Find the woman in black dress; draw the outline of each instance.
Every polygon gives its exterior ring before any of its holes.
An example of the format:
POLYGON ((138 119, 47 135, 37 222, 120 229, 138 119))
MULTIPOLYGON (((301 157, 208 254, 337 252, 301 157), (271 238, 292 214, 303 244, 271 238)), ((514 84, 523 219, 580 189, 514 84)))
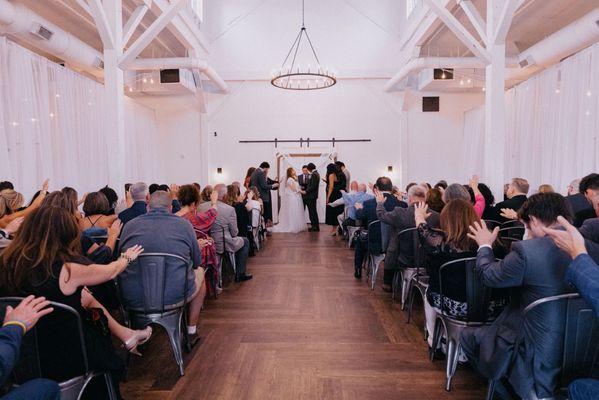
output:
MULTIPOLYGON (((137 354, 137 345, 146 342, 151 335, 151 328, 135 331, 118 324, 95 298, 87 288, 113 279, 127 267, 144 250, 139 246, 134 246, 122 254, 117 260, 106 265, 94 265, 81 255, 80 230, 75 216, 68 210, 54 206, 44 206, 26 217, 16 237, 0 256, 0 295, 19 296, 43 296, 48 300, 68 305, 77 311, 81 317, 88 361, 90 369, 110 372, 118 394, 118 383, 124 370, 124 364, 113 348, 110 333, 116 336, 127 350, 137 354)), ((39 342, 45 343, 40 348, 43 377, 58 381, 65 380, 81 374, 81 356, 73 351, 77 346, 79 334, 65 314, 56 313, 38 323, 39 342)), ((95 397, 103 398, 103 394, 97 392, 95 397)))
POLYGON ((335 236, 337 233, 337 228, 339 223, 337 217, 344 212, 344 206, 333 207, 329 204, 342 197, 341 190, 345 190, 346 186, 346 180, 345 176, 337 165, 332 163, 327 165, 326 180, 326 188, 327 194, 326 201, 327 202, 325 224, 332 226, 331 235, 335 236))

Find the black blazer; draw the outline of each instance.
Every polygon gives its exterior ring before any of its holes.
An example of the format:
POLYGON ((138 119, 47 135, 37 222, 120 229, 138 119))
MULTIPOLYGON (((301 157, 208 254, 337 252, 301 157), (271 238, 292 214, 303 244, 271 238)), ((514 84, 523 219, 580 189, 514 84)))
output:
POLYGON ((265 174, 261 168, 257 168, 252 174, 250 180, 250 187, 254 186, 258 189, 261 198, 263 202, 270 202, 270 192, 272 189, 272 184, 269 184, 265 174))
POLYGON ((495 220, 499 222, 506 222, 510 220, 501 216, 501 208, 507 208, 512 209, 517 212, 522 206, 527 199, 527 195, 518 195, 499 203, 495 204, 495 220))
POLYGON ((302 196, 304 200, 314 200, 318 198, 318 194, 320 182, 320 176, 315 169, 311 174, 306 186, 305 191, 306 193, 302 196))

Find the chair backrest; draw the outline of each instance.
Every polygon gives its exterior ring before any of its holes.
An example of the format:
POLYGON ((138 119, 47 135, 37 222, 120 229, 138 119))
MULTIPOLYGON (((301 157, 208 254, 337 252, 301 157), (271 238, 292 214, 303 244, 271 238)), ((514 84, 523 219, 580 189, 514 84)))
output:
POLYGON ((525 320, 536 311, 544 307, 553 307, 549 309, 564 313, 558 317, 558 323, 563 323, 563 330, 564 334, 562 355, 561 386, 565 387, 575 379, 583 378, 598 377, 599 369, 599 319, 592 309, 577 292, 538 299, 525 308, 523 314, 525 320))
POLYGON ((467 311, 466 321, 473 322, 485 322, 488 318, 488 311, 492 293, 492 289, 485 286, 482 282, 481 276, 475 272, 476 257, 469 257, 454 260, 444 263, 439 269, 439 285, 441 300, 441 310, 444 315, 448 313, 444 301, 444 289, 446 290, 448 286, 447 281, 447 277, 451 275, 461 274, 465 275, 465 286, 463 289, 466 295, 467 311))
POLYGON ((426 253, 421 245, 417 227, 405 229, 398 233, 399 253, 402 259, 411 261, 409 266, 415 268, 420 268, 425 266, 426 253), (409 252, 405 251, 409 249, 409 252))
POLYGON ((251 224, 252 228, 258 228, 260 225, 260 219, 261 213, 260 209, 252 208, 250 215, 251 220, 251 224))
POLYGON ((164 312, 184 305, 188 298, 192 295, 194 276, 192 269, 192 261, 177 255, 165 253, 143 253, 118 276, 118 281, 123 305, 126 310, 147 314, 164 312))
POLYGON ((502 224, 502 223, 498 221, 494 220, 486 219, 484 221, 487 226, 488 229, 493 230, 495 227, 503 225, 502 224))
POLYGON ((376 220, 368 223, 368 250, 371 254, 375 255, 379 255, 383 253, 383 249, 384 249, 382 241, 382 229, 381 231, 382 224, 380 220, 376 220))
POLYGON ((524 227, 523 223, 519 220, 517 219, 513 219, 515 220, 509 220, 501 223, 500 226, 501 228, 514 227, 524 227))
MULTIPOLYGON (((54 311, 41 319, 23 338, 21 346, 20 358, 12 373, 15 384, 20 384, 35 378, 45 378, 62 381, 90 373, 81 317, 77 311, 71 307, 62 303, 52 302, 50 304, 54 311), (68 371, 65 370, 62 359, 56 359, 56 354, 61 354, 69 358, 68 371), (57 363, 61 368, 56 368, 57 363)), ((2 297, 0 301, 3 319, 7 305, 15 307, 24 299, 21 297, 2 297)))
POLYGON ((514 226, 510 227, 500 228, 498 236, 501 239, 508 239, 514 241, 514 240, 518 241, 523 239, 525 233, 525 229, 524 226, 514 226))

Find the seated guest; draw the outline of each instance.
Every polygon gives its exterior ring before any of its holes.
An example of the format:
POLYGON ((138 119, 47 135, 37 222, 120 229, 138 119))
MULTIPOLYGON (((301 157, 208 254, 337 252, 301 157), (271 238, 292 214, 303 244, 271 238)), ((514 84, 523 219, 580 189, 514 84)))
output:
MULTIPOLYGON (((415 185, 410 188, 408 192, 408 208, 396 207, 389 212, 385 208, 386 198, 379 193, 376 198, 377 204, 376 213, 379 220, 391 227, 384 267, 383 290, 390 291, 394 274, 397 267, 402 268, 413 267, 414 260, 413 241, 409 240, 404 240, 400 241, 398 235, 403 230, 416 227, 414 216, 415 204, 424 202, 427 195, 427 189, 420 185, 415 185)), ((427 220, 431 227, 435 228, 439 226, 439 214, 433 210, 427 220)), ((437 189, 432 189, 428 192, 435 190, 440 193, 437 189)))
POLYGON ((90 230, 89 233, 93 235, 106 233, 105 230, 108 229, 117 218, 116 214, 111 214, 109 201, 102 192, 92 192, 87 195, 83 205, 83 210, 85 217, 80 220, 79 223, 82 231, 90 230))
POLYGON ((447 181, 443 180, 440 180, 435 184, 433 188, 441 190, 441 192, 443 192, 447 189, 448 185, 447 181))
MULTIPOLYGON (((425 221, 430 215, 427 205, 416 205, 414 211, 415 223, 418 228, 420 241, 428 256, 426 265, 429 281, 425 304, 425 314, 429 345, 431 347, 436 315, 435 309, 439 310, 443 309, 451 316, 457 318, 463 318, 467 316, 466 273, 445 274, 443 300, 445 304, 441 305, 439 270, 442 265, 453 260, 475 256, 477 245, 468 235, 468 226, 481 221, 470 202, 460 199, 456 199, 448 202, 439 216, 440 230, 434 229, 425 221)), ((490 313, 502 304, 492 303, 490 313)))
POLYGON ((110 215, 115 214, 115 209, 118 203, 118 195, 115 190, 107 185, 106 186, 100 189, 99 192, 104 194, 105 195, 109 205, 109 209, 106 215, 110 215))
POLYGON ((462 347, 472 365, 486 378, 500 379, 505 376, 518 396, 528 399, 532 392, 538 398, 551 398, 559 383, 561 360, 556 355, 561 354, 563 343, 563 325, 559 322, 564 318, 562 306, 540 308, 536 313, 528 316, 526 324, 522 316, 523 311, 528 305, 541 298, 563 294, 570 291, 564 281, 565 270, 570 262, 568 254, 558 248, 544 230, 558 226, 557 219, 561 214, 569 219, 569 210, 563 197, 554 193, 532 195, 520 208, 519 217, 529 232, 529 239, 512 244, 510 253, 501 261, 496 261, 491 247, 500 229, 496 228, 491 232, 487 230, 485 224, 475 224, 471 229, 471 236, 479 246, 476 268, 485 286, 495 288, 511 288, 511 303, 491 325, 478 328, 468 328, 462 333, 461 342, 462 347), (523 335, 518 348, 514 348, 518 335, 523 335))
POLYGON ((4 228, 0 228, 0 255, 4 248, 5 248, 11 243, 13 236, 18 230, 24 219, 24 217, 20 217, 13 220, 4 228))
POLYGON ((148 189, 150 195, 154 193, 155 191, 160 190, 160 185, 156 183, 151 183, 148 189))
POLYGON ((576 216, 581 212, 587 210, 587 214, 590 211, 594 218, 594 210, 592 210, 589 203, 584 194, 580 192, 579 188, 581 179, 574 179, 569 185, 567 189, 567 193, 566 200, 571 209, 571 212, 574 217, 574 224, 578 227, 583 222, 581 221, 577 226, 576 216))
POLYGON ((130 221, 135 218, 141 215, 146 214, 147 210, 147 202, 149 199, 149 193, 148 186, 143 182, 139 182, 131 185, 129 189, 130 195, 133 201, 132 205, 118 214, 118 218, 124 226, 130 221))
MULTIPOLYGON (((148 205, 148 212, 130 221, 122 230, 119 250, 122 251, 136 245, 140 245, 149 253, 163 253, 174 254, 192 262, 193 271, 188 278, 188 295, 191 299, 189 305, 187 333, 191 336, 191 342, 195 343, 199 338, 197 334, 197 326, 200 317, 200 313, 205 295, 204 270, 201 266, 201 256, 199 247, 193 227, 188 221, 172 214, 172 204, 170 194, 164 191, 158 190, 151 195, 148 205)), ((169 293, 168 287, 179 287, 174 283, 170 284, 167 277, 165 298, 178 299, 179 293, 169 293)), ((133 298, 143 298, 141 292, 127 295, 133 298)))
POLYGON ((200 248, 201 254, 201 265, 204 269, 209 266, 216 266, 216 248, 213 240, 209 235, 210 230, 217 216, 217 194, 213 192, 210 199, 211 207, 204 212, 199 212, 198 207, 200 203, 200 195, 194 185, 182 185, 179 190, 179 199, 182 205, 181 209, 176 215, 188 220, 193 226, 200 248))
POLYGON ((555 192, 553 188, 550 184, 544 184, 540 185, 537 192, 540 193, 555 193, 555 192))
POLYGON ((479 191, 485 200, 485 207, 481 219, 486 220, 492 220, 496 217, 494 205, 495 205, 495 199, 493 193, 487 185, 483 183, 479 183, 478 186, 479 191))
MULTIPOLYGON (((436 213, 440 213, 445 205, 442 199, 444 193, 440 189, 436 188, 427 191, 424 201, 428 206, 431 211, 435 211, 436 213)), ((408 197, 408 205, 410 203, 408 197)), ((419 203, 423 200, 418 200, 419 203)), ((409 198, 409 193, 408 196, 409 198)))
MULTIPOLYGON (((357 221, 355 204, 359 203, 363 204, 365 201, 375 198, 372 194, 367 193, 367 188, 366 184, 358 184, 355 191, 348 193, 344 191, 341 191, 342 197, 335 202, 331 203, 333 207, 344 204, 347 218, 343 219, 343 214, 339 215, 342 219, 341 223, 344 229, 348 226, 357 226, 358 219, 357 221)), ((353 181, 352 185, 357 182, 353 181)))
POLYGON ((596 201, 594 205, 592 199, 599 197, 599 174, 593 173, 582 178, 579 187, 580 194, 582 194, 586 199, 587 203, 587 207, 580 210, 574 215, 574 224, 576 227, 580 227, 586 219, 597 218, 596 201))
POLYGON ((211 196, 213 192, 213 187, 210 185, 206 185, 202 190, 200 193, 200 204, 211 202, 211 196))
POLYGON ((529 190, 529 185, 528 181, 522 178, 513 178, 507 186, 505 193, 507 199, 495 205, 495 217, 491 219, 501 222, 506 222, 510 220, 510 214, 505 215, 505 210, 512 210, 516 212, 519 210, 527 199, 527 194, 529 190))
MULTIPOLYGON (((391 192, 393 185, 391 180, 387 177, 379 177, 372 189, 377 193, 385 198, 384 206, 385 210, 391 211, 396 207, 400 207, 407 208, 407 204, 397 199, 391 192)), ((355 203, 356 213, 356 220, 361 221, 361 226, 367 229, 369 224, 377 220, 377 202, 375 198, 371 198, 361 203, 355 203)), ((354 275, 356 279, 361 279, 361 271, 363 262, 368 250, 368 242, 367 237, 362 236, 357 240, 356 244, 354 260, 355 271, 354 275)), ((381 223, 381 230, 374 230, 375 237, 369 239, 373 243, 377 243, 380 248, 374 250, 378 252, 383 252, 387 249, 382 247, 383 243, 388 243, 390 226, 381 223)))
MULTIPOLYGON (((46 299, 42 297, 27 296, 16 308, 7 307, 2 328, 0 328, 0 386, 4 385, 19 360, 21 343, 25 334, 35 326, 39 319, 53 311, 46 299)), ((22 384, 18 387, 14 388, 6 395, 0 398, 4 400, 16 400, 20 399, 35 400, 60 400, 60 388, 56 382, 46 379, 33 379, 22 384)))
POLYGON ((7 189, 11 189, 14 190, 14 185, 9 181, 1 181, 0 184, 0 191, 7 189))
MULTIPOLYGON (((0 194, 0 228, 4 228, 12 221, 18 218, 26 216, 34 211, 39 208, 43 201, 47 193, 49 185, 49 181, 47 179, 43 184, 38 196, 36 198, 30 205, 30 206, 23 210, 14 212, 10 206, 10 201, 3 196, 1 191, 0 194)), ((6 190, 12 190, 11 188, 6 190)))
POLYGON ((452 200, 457 199, 462 199, 472 203, 476 214, 480 219, 485 209, 485 199, 482 195, 478 187, 479 183, 478 176, 474 175, 470 180, 468 185, 463 185, 461 189, 459 184, 452 184, 446 189, 443 195, 443 201, 447 203, 452 200))
MULTIPOLYGON (((216 192, 218 197, 217 208, 218 214, 216 220, 211 228, 210 234, 215 243, 217 253, 223 253, 227 251, 235 253, 236 267, 236 281, 240 282, 252 279, 252 275, 246 273, 246 267, 250 244, 248 238, 239 236, 239 230, 237 224, 237 215, 234 208, 224 202, 227 192, 226 185, 219 184, 214 187, 214 191, 216 192)), ((202 203, 199 207, 200 211, 206 211, 210 205, 206 203, 202 203)))
MULTIPOLYGON (((116 391, 124 368, 124 363, 116 353, 108 332, 114 334, 128 351, 137 353, 137 346, 151 338, 151 328, 139 331, 134 331, 119 324, 93 296, 86 287, 96 285, 113 279, 125 269, 143 250, 140 246, 133 246, 121 255, 118 260, 106 265, 92 265, 80 255, 79 237, 80 233, 75 217, 69 211, 53 206, 45 206, 26 217, 17 236, 0 257, 0 291, 2 296, 42 296, 49 300, 65 304, 73 308, 81 315, 90 369, 110 371, 116 391)), ((79 333, 72 329, 64 329, 64 319, 48 318, 39 324, 46 330, 37 338, 42 342, 44 369, 48 374, 47 378, 62 381, 80 374, 80 361, 75 357, 65 357, 64 349, 77 342, 79 333)))
POLYGON ((25 200, 22 194, 12 189, 6 189, 0 192, 0 197, 5 203, 10 213, 16 212, 22 209, 25 200))
MULTIPOLYGON (((573 261, 567 268, 565 278, 568 284, 576 288, 580 294, 592 308, 598 318, 599 316, 599 267, 587 253, 584 239, 578 230, 573 226, 564 218, 560 216, 557 220, 566 231, 555 229, 544 229, 547 234, 551 237, 558 247, 569 254, 573 261)), ((599 398, 599 381, 591 379, 580 379, 571 383, 569 387, 569 400, 587 400, 599 398)))

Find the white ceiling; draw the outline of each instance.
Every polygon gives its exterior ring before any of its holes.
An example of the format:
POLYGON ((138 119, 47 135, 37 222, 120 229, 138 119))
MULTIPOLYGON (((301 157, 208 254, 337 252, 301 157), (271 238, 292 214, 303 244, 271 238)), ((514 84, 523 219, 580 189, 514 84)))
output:
MULTIPOLYGON (((334 68, 341 77, 389 77, 396 70, 399 60, 398 38, 405 19, 405 0, 306 0, 305 20, 307 29, 322 64, 334 68)), ((268 79, 272 70, 280 66, 299 31, 301 24, 301 0, 205 0, 205 25, 203 29, 212 45, 209 61, 225 79, 268 79)), ((298 63, 315 65, 313 59, 306 53, 298 55, 298 63)))

